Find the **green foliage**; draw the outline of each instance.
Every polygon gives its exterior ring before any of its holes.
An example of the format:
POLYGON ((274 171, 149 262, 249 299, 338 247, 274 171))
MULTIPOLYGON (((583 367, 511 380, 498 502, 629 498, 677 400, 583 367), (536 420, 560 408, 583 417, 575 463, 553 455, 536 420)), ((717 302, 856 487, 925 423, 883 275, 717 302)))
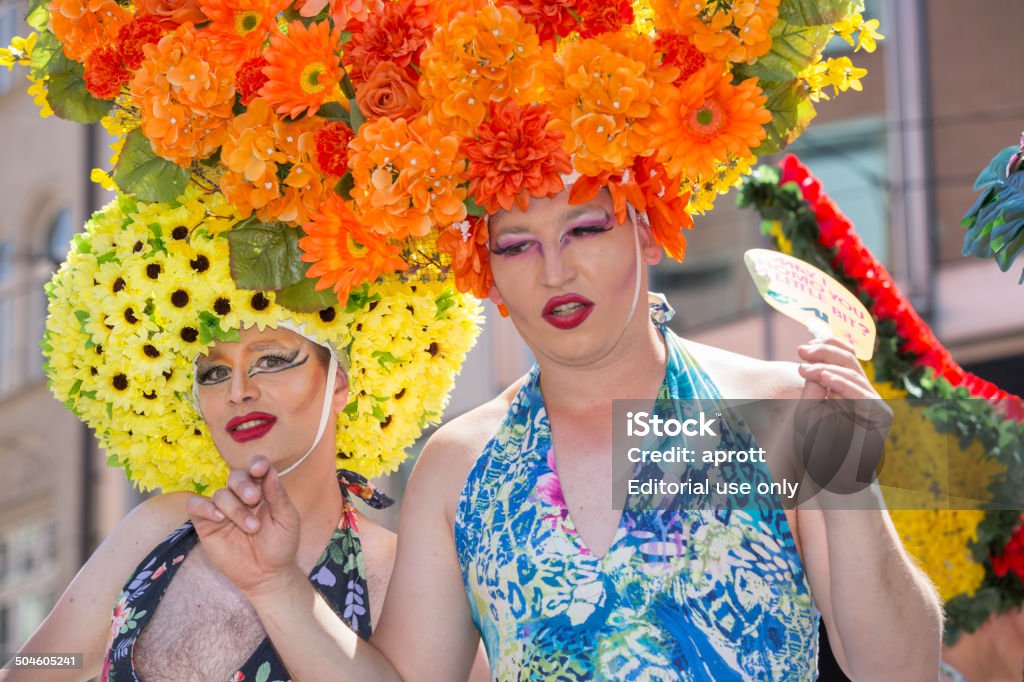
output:
POLYGON ((791 81, 820 55, 832 34, 829 26, 814 26, 796 25, 780 20, 775 22, 769 32, 772 38, 772 46, 769 52, 761 57, 753 64, 737 64, 734 68, 734 80, 740 81, 752 77, 758 77, 761 81, 779 84, 791 81))
MULTIPOLYGON (((1006 167, 1011 157, 1020 149, 1012 146, 1001 150, 980 173, 974 184, 974 189, 981 193, 962 221, 962 225, 967 229, 964 241, 963 254, 986 258, 993 258, 1002 271, 1007 271, 1016 259, 1024 250, 1024 172, 1018 171, 1006 177, 1006 167)), ((1024 284, 1024 270, 1019 281, 1024 284)))
POLYGON ((779 7, 779 18, 793 24, 806 26, 829 25, 851 14, 864 12, 864 0, 781 0, 779 7))
POLYGON ((226 233, 230 248, 230 267, 232 276, 239 289, 267 291, 279 291, 299 282, 304 278, 307 267, 300 259, 301 253, 298 244, 299 230, 279 221, 263 223, 254 216, 239 223, 226 233))
POLYGON ((148 202, 169 201, 177 197, 185 190, 190 178, 189 171, 155 154, 149 141, 143 134, 141 129, 135 129, 126 136, 124 145, 112 175, 114 181, 123 192, 134 195, 137 199, 148 202))
POLYGON ((329 288, 318 291, 315 288, 317 281, 304 275, 301 280, 277 292, 275 301, 286 308, 299 313, 313 313, 338 304, 339 300, 337 294, 329 288))

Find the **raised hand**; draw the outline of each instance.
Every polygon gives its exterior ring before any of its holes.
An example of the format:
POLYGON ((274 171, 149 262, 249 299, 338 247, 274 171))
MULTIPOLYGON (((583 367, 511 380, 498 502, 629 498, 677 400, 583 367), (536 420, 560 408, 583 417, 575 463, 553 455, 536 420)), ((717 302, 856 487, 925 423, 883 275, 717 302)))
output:
POLYGON ((892 418, 892 411, 881 399, 863 370, 851 346, 845 342, 834 338, 817 339, 798 348, 802 361, 799 371, 805 380, 795 424, 797 453, 816 488, 844 495, 864 490, 873 482, 882 463, 885 441, 892 418))
POLYGON ((300 530, 300 517, 282 485, 277 473, 266 458, 258 456, 251 461, 248 470, 232 470, 226 487, 215 491, 211 497, 193 496, 186 503, 186 508, 200 538, 203 548, 216 568, 235 583, 245 595, 272 588, 277 581, 291 579, 295 569, 300 530))

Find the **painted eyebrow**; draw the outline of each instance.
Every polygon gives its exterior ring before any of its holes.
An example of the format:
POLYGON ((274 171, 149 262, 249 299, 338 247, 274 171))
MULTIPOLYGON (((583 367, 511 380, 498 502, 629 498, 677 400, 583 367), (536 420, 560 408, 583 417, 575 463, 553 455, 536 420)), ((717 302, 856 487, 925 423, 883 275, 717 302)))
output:
MULTIPOLYGON (((276 350, 287 352, 294 350, 301 350, 301 347, 290 347, 280 342, 272 341, 261 341, 255 343, 246 349, 250 352, 262 352, 276 350)), ((219 357, 219 355, 216 347, 211 349, 209 354, 205 356, 200 355, 197 359, 197 363, 210 362, 219 357)))
MULTIPOLYGON (((564 221, 570 221, 593 212, 598 212, 607 217, 612 216, 607 210, 601 207, 575 207, 567 210, 561 214, 560 219, 564 221)), ((512 224, 506 227, 500 225, 492 231, 492 236, 496 238, 503 235, 510 234, 526 233, 530 231, 528 227, 518 224, 512 224)))

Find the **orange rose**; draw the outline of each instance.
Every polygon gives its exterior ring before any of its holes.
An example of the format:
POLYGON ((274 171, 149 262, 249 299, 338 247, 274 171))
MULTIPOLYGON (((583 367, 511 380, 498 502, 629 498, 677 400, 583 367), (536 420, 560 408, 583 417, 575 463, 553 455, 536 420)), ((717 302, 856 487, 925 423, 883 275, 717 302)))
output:
POLYGON ((356 89, 356 101, 361 112, 369 119, 384 117, 392 119, 401 118, 411 118, 419 112, 422 102, 422 98, 417 91, 414 83, 409 79, 404 70, 391 62, 380 62, 374 68, 365 82, 356 89))
POLYGON ((207 19, 199 7, 197 0, 136 0, 137 14, 158 17, 164 24, 173 28, 184 23, 189 22, 196 24, 206 23, 207 19))

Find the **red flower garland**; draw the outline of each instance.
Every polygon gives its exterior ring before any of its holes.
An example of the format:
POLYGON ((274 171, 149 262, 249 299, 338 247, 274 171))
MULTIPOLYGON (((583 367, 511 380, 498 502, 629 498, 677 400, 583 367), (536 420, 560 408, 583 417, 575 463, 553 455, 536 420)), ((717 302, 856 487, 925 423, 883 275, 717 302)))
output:
POLYGON ((870 310, 877 320, 892 320, 902 341, 899 351, 916 357, 915 364, 929 367, 955 387, 964 386, 971 396, 989 401, 1005 417, 1019 422, 1024 421, 1024 400, 999 388, 993 384, 962 369, 899 291, 888 272, 864 246, 849 220, 821 190, 821 184, 795 156, 789 155, 782 161, 780 183, 795 182, 806 200, 814 210, 819 226, 819 243, 826 248, 837 250, 831 265, 857 280, 857 293, 864 292, 874 301, 870 310))

